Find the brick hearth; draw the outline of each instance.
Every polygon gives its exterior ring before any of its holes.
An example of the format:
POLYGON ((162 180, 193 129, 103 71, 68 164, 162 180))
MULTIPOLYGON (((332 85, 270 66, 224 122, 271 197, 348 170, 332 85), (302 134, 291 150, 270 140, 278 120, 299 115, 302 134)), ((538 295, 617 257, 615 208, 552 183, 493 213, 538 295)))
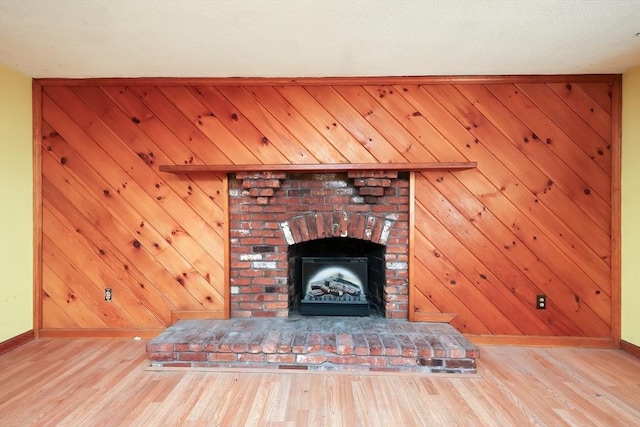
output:
POLYGON ((287 318, 239 318, 227 320, 181 320, 146 345, 152 366, 160 369, 182 367, 299 369, 326 371, 362 371, 476 373, 476 359, 480 357, 478 349, 447 323, 415 323, 400 319, 387 319, 379 317, 313 317, 291 316, 287 318))

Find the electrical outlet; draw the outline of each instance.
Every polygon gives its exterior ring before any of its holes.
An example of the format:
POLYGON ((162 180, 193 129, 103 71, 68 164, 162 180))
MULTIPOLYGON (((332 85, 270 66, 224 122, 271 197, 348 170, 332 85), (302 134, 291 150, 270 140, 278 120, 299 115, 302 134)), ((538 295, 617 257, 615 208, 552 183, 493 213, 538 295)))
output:
POLYGON ((547 306, 546 295, 542 294, 536 296, 536 308, 539 309, 546 309, 547 306))
POLYGON ((112 289, 113 288, 105 288, 104 291, 104 297, 105 301, 111 301, 113 296, 112 289))

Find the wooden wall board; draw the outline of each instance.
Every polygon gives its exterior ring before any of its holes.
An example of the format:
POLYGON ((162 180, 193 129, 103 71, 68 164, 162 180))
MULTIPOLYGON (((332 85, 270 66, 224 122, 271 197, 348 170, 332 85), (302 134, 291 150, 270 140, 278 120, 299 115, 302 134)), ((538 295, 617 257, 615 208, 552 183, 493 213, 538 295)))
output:
MULTIPOLYGON (((87 227, 103 227, 106 238, 115 239, 117 230, 122 231, 122 221, 129 230, 120 242, 120 250, 125 253, 128 261, 123 263, 128 275, 136 274, 140 268, 154 285, 150 286, 139 279, 130 285, 133 290, 145 286, 149 290, 159 287, 163 290, 151 305, 163 320, 163 325, 168 326, 173 304, 182 309, 195 309, 199 307, 222 307, 223 282, 219 280, 212 288, 211 277, 223 276, 223 268, 216 262, 207 262, 212 257, 199 246, 192 244, 182 245, 176 241, 182 238, 179 225, 159 231, 153 229, 152 223, 169 224, 174 220, 158 222, 153 219, 161 211, 149 210, 146 220, 130 207, 138 200, 154 200, 139 189, 128 174, 115 175, 120 166, 103 151, 88 144, 89 138, 51 103, 45 103, 46 114, 59 126, 66 126, 71 139, 77 138, 78 147, 90 157, 88 161, 74 150, 54 131, 47 133, 49 152, 58 154, 56 161, 47 163, 53 177, 64 176, 55 173, 56 169, 72 170, 77 174, 78 191, 100 198, 98 203, 68 199, 73 205, 83 209, 95 205, 86 215, 97 221, 97 225, 91 224, 87 227), (106 165, 117 184, 107 183, 94 167, 101 163, 106 165), (175 246, 193 258, 189 263, 174 250, 175 246), (206 262, 206 275, 193 273, 206 262), (165 303, 164 298, 171 298, 172 304, 165 303), (99 204, 110 207, 105 211, 99 204), (158 272, 158 264, 164 267, 158 272), (130 179, 133 185, 118 183, 128 183, 130 179), (153 256, 149 259, 149 250, 153 256), (173 245, 166 240, 172 240, 173 245), (135 242, 140 242, 137 248, 135 242)), ((221 237, 218 232, 217 245, 210 245, 214 250, 210 252, 215 255, 217 246, 222 253, 221 237)), ((152 322, 143 322, 130 327, 154 327, 152 322)), ((219 208, 207 213, 212 218, 221 212, 219 208)), ((115 300, 119 304, 123 295, 116 291, 115 300)), ((68 185, 72 179, 65 178, 59 185, 68 185)), ((144 308, 145 298, 140 298, 137 302, 144 308)), ((66 188, 64 194, 77 194, 66 188)), ((205 222, 201 219, 193 223, 197 225, 205 222)), ((214 223, 221 224, 222 220, 218 218, 214 223)), ((93 292, 103 290, 95 287, 93 292)), ((206 240, 213 243, 217 240, 206 240)))
MULTIPOLYGON (((42 306, 41 310, 47 315, 40 330, 49 328, 54 329, 59 329, 67 327, 82 329, 93 326, 89 323, 81 326, 66 312, 69 311, 69 307, 61 306, 56 303, 57 302, 50 298, 43 298, 41 302, 42 306)), ((109 329, 107 325, 104 324, 100 327, 104 329, 109 329)))
POLYGON ((304 88, 329 111, 332 112, 334 121, 339 123, 354 136, 360 145, 367 149, 374 157, 376 161, 382 163, 403 162, 407 160, 393 144, 382 136, 345 98, 341 97, 335 88, 323 86, 311 86, 304 88))
POLYGON ((34 189, 32 197, 33 205, 33 273, 33 330, 34 338, 38 338, 43 323, 42 294, 43 273, 42 268, 42 163, 42 87, 36 80, 32 80, 32 131, 33 135, 32 148, 33 167, 32 172, 33 187, 34 189))
MULTIPOLYGON (((496 309, 490 311, 472 309, 477 306, 487 307, 491 306, 490 300, 478 289, 472 286, 448 286, 452 277, 456 277, 456 284, 461 276, 454 267, 420 232, 416 234, 416 246, 420 248, 423 254, 431 254, 434 258, 438 258, 436 263, 432 259, 416 256, 414 264, 416 278, 414 311, 432 311, 434 306, 442 312, 456 313, 458 315, 451 324, 463 332, 476 331, 481 334, 490 334, 497 330, 505 331, 505 334, 518 335, 522 333, 504 314, 496 309)), ((463 285, 468 282, 460 279, 463 285)))
MULTIPOLYGON (((222 238, 222 228, 214 223, 209 223, 205 221, 198 221, 195 217, 200 212, 207 212, 217 208, 217 214, 222 215, 219 204, 212 206, 210 197, 192 184, 190 180, 186 180, 179 177, 162 177, 164 181, 171 190, 163 191, 164 187, 156 181, 153 185, 158 191, 153 191, 157 201, 164 203, 170 206, 175 206, 175 210, 167 209, 168 214, 175 214, 174 217, 192 215, 188 223, 195 225, 199 228, 187 230, 202 239, 211 235, 210 231, 216 231, 218 236, 222 238), (179 209, 179 214, 175 213, 179 209)), ((162 163, 174 160, 168 156, 151 140, 140 134, 138 128, 122 114, 113 113, 118 116, 110 120, 101 111, 114 111, 113 105, 97 105, 101 101, 107 101, 103 96, 99 101, 94 101, 90 98, 84 98, 89 106, 99 113, 101 118, 110 129, 117 129, 118 137, 123 141, 127 141, 130 148, 146 163, 152 166, 157 162, 162 163)), ((198 242, 211 249, 211 253, 217 253, 222 250, 223 243, 221 238, 215 238, 198 242)), ((139 183, 143 182, 136 173, 128 172, 139 183)), ((129 168, 130 171, 139 169, 132 164, 129 168)), ((113 147, 104 149, 113 153, 113 147)), ((160 174, 156 173, 156 177, 160 178, 160 174)), ((116 159, 122 158, 117 154, 116 159)), ((151 180, 146 182, 151 185, 151 180)), ((100 92, 94 95, 100 96, 100 92)))
POLYGON ((537 294, 542 292, 542 286, 552 302, 560 306, 562 311, 575 311, 575 320, 581 329, 605 334, 609 332, 607 322, 611 315, 609 297, 596 287, 590 288, 583 284, 590 292, 584 293, 584 300, 576 301, 574 289, 580 288, 576 279, 580 278, 564 272, 562 279, 556 274, 555 270, 571 271, 571 264, 569 260, 542 257, 547 251, 556 252, 548 244, 548 240, 536 237, 527 239, 522 232, 527 230, 523 224, 515 228, 503 223, 464 187, 460 181, 455 179, 463 176, 459 174, 449 174, 445 176, 432 174, 422 174, 426 181, 439 190, 473 225, 529 279, 528 281, 517 280, 518 283, 528 283, 537 294), (554 287, 544 287, 544 283, 556 283, 554 287), (595 320, 593 313, 600 317, 600 321, 595 320), (535 248, 540 243, 543 248, 535 248))
MULTIPOLYGON (((104 303, 103 293, 98 284, 91 282, 90 278, 83 273, 80 266, 73 263, 75 259, 70 259, 66 255, 56 244, 48 238, 44 236, 43 241, 43 261, 54 274, 59 278, 62 283, 69 284, 73 284, 73 288, 70 287, 70 295, 76 295, 89 306, 94 313, 106 324, 108 328, 129 328, 133 327, 133 323, 117 305, 104 303)), ((44 313, 45 320, 48 313, 44 313)))
MULTIPOLYGON (((187 256, 199 260, 193 266, 200 269, 199 272, 204 275, 210 271, 221 271, 220 265, 211 258, 217 252, 205 250, 203 247, 222 248, 219 240, 210 233, 212 224, 203 221, 193 210, 185 208, 184 201, 166 186, 166 182, 159 177, 157 171, 147 175, 144 170, 150 167, 135 151, 125 149, 114 137, 112 133, 102 132, 107 126, 90 120, 98 120, 96 116, 84 117, 84 129, 76 129, 87 142, 93 138, 97 139, 95 148, 86 143, 74 147, 82 150, 88 162, 94 165, 102 165, 100 172, 108 182, 107 187, 99 191, 104 195, 103 200, 110 201, 121 196, 137 206, 140 214, 149 219, 148 224, 154 224, 153 218, 159 216, 157 223, 163 225, 161 240, 172 240, 174 247, 180 248, 187 256), (193 219, 190 223, 193 229, 182 230, 184 226, 174 219, 171 214, 188 216, 193 219), (170 207, 169 211, 155 209, 156 204, 163 204, 170 207), (146 203, 134 203, 145 199, 146 203), (194 234, 188 235, 189 230, 194 234)), ((81 105, 76 112, 76 120, 83 107, 81 105)), ((49 107, 48 98, 45 98, 45 110, 49 107)), ((140 220, 140 228, 146 227, 145 222, 140 220)), ((153 246, 159 245, 159 239, 153 246)))
MULTIPOLYGON (((120 283, 124 285, 125 296, 129 292, 134 295, 136 305, 140 305, 139 309, 152 307, 155 315, 165 322, 169 319, 166 312, 176 308, 174 304, 180 305, 180 299, 174 297, 173 292, 164 293, 150 280, 138 270, 144 263, 134 266, 129 266, 127 258, 112 241, 100 232, 101 228, 84 220, 63 198, 57 205, 60 209, 56 208, 50 198, 45 201, 46 210, 50 212, 65 223, 65 231, 70 235, 81 236, 82 240, 77 242, 78 246, 72 248, 75 253, 98 256, 103 265, 98 265, 101 271, 110 270, 111 278, 99 281, 105 283, 105 287, 112 288, 116 293, 120 283), (175 303, 171 303, 168 298, 175 298, 175 303), (85 252, 79 249, 85 245, 85 252)), ((49 189, 54 192, 52 186, 45 180, 49 189)))
MULTIPOLYGON (((48 197, 46 202, 75 224, 75 232, 83 233, 89 241, 93 243, 96 251, 104 257, 115 257, 119 263, 118 267, 129 273, 136 282, 137 286, 150 293, 157 292, 159 300, 154 301, 153 306, 162 309, 185 308, 200 304, 183 286, 166 286, 159 290, 162 283, 173 282, 175 278, 147 251, 139 251, 132 243, 137 236, 129 232, 125 226, 114 215, 114 211, 105 211, 97 200, 83 196, 72 187, 77 183, 72 175, 62 173, 49 175, 53 178, 60 177, 65 184, 50 182, 47 177, 43 181, 43 191, 47 192, 48 197), (161 298, 167 299, 166 304, 161 298), (129 261, 135 259, 135 264, 129 261), (62 192, 65 196, 57 195, 62 192)), ((44 157, 46 164, 52 167, 48 157, 44 157)))
POLYGON ((621 135, 622 129, 621 125, 622 109, 622 75, 612 80, 611 98, 612 118, 612 147, 611 202, 612 209, 611 246, 611 274, 610 278, 611 312, 611 323, 612 337, 615 347, 619 347, 621 340, 621 317, 622 293, 621 288, 622 274, 621 265, 622 261, 621 228, 621 217, 622 213, 621 198, 622 173, 621 166, 621 135))
MULTIPOLYGON (((437 265, 440 260, 446 260, 449 264, 449 270, 444 277, 439 277, 442 283, 454 289, 461 288, 461 292, 476 292, 463 300, 466 305, 476 304, 480 306, 485 306, 485 314, 496 316, 501 315, 516 327, 520 333, 535 335, 546 335, 552 333, 546 323, 534 311, 526 309, 527 304, 519 297, 517 289, 511 290, 509 286, 515 287, 517 283, 507 282, 499 276, 498 272, 485 265, 479 257, 484 256, 477 251, 489 250, 490 246, 485 245, 477 233, 469 234, 462 240, 455 234, 456 222, 447 222, 447 226, 439 222, 438 212, 430 211, 439 203, 434 201, 431 206, 425 206, 417 202, 416 216, 420 219, 416 222, 418 228, 424 227, 430 231, 429 239, 438 241, 438 245, 434 249, 440 256, 432 255, 439 260, 431 260, 430 265, 437 265), (479 294, 484 295, 485 299, 479 298, 479 294), (499 306, 494 301, 502 301, 499 306)), ((461 219, 458 213, 449 212, 449 216, 461 219)), ((496 323, 497 319, 491 322, 496 323)), ((504 264, 499 265, 504 268, 504 264)))
POLYGON ((369 124, 375 132, 380 133, 378 139, 388 142, 397 152, 402 154, 402 158, 409 162, 432 161, 436 161, 421 143, 417 140, 397 121, 393 115, 389 112, 368 92, 364 88, 355 86, 341 86, 335 88, 339 95, 347 101, 369 124))
POLYGON ((359 143, 355 136, 348 131, 342 124, 333 117, 329 111, 308 92, 304 88, 295 86, 278 86, 274 88, 292 105, 292 107, 297 111, 327 140, 329 144, 342 153, 349 163, 373 163, 378 162, 372 153, 368 151, 364 145, 359 143))
POLYGON ((534 133, 538 136, 538 141, 542 142, 561 159, 571 159, 570 163, 565 161, 566 166, 571 169, 589 184, 589 188, 597 193, 606 201, 610 201, 611 190, 608 184, 610 176, 605 170, 601 168, 585 150, 568 136, 563 129, 552 120, 550 120, 548 115, 528 98, 521 93, 512 85, 493 85, 484 87, 504 104, 509 106, 509 111, 534 133))
MULTIPOLYGON (((408 241, 407 254, 408 282, 407 286, 408 296, 408 321, 416 321, 416 315, 420 310, 417 305, 418 289, 416 282, 416 271, 417 263, 415 253, 415 239, 416 235, 415 224, 415 193, 416 171, 409 171, 409 190, 408 194, 409 198, 408 205, 409 210, 408 215, 408 241)), ((423 297, 421 306, 424 312, 437 312, 437 308, 422 294, 423 297)))
POLYGON ((363 87, 388 111, 392 121, 396 121, 406 129, 413 139, 414 144, 419 144, 423 147, 425 158, 431 158, 440 162, 462 162, 474 160, 463 152, 459 150, 448 141, 421 111, 421 106, 411 96, 407 87, 400 88, 392 86, 376 87, 372 85, 363 87), (388 96, 399 90, 403 90, 403 96, 388 96))
POLYGON ((281 155, 273 155, 273 150, 264 150, 261 144, 257 144, 256 141, 248 141, 237 137, 232 130, 223 125, 211 110, 200 102, 186 87, 163 87, 159 90, 188 118, 192 125, 204 135, 210 144, 214 145, 224 154, 221 163, 227 158, 230 163, 260 163, 260 151, 266 151, 270 158, 282 159, 281 155))
POLYGON ((102 319, 97 311, 92 308, 89 304, 85 303, 81 296, 79 295, 53 271, 45 264, 43 264, 43 273, 47 280, 42 293, 42 299, 45 313, 43 329, 51 329, 68 327, 81 328, 108 328, 108 326, 102 319))
POLYGON ((568 105, 594 130, 606 141, 611 143, 612 139, 612 131, 611 114, 602 107, 592 98, 578 85, 555 83, 550 83, 546 85, 552 90, 568 105))
POLYGON ((217 162, 226 163, 231 161, 223 151, 215 144, 198 128, 194 127, 192 122, 187 115, 188 111, 184 109, 179 109, 159 88, 147 87, 143 89, 130 87, 121 89, 132 92, 142 101, 152 114, 150 118, 162 123, 171 133, 164 132, 159 135, 164 144, 168 143, 168 138, 173 139, 173 134, 184 145, 176 144, 181 147, 182 157, 175 163, 184 164, 190 164, 200 161, 204 163, 212 163, 217 162))
POLYGON ((593 100, 597 102, 600 107, 610 115, 612 114, 612 89, 614 78, 610 82, 581 82, 578 84, 582 90, 584 90, 593 100))
POLYGON ((569 106, 562 101, 550 88, 545 85, 517 84, 517 90, 521 92, 526 96, 541 109, 577 144, 606 172, 610 174, 612 169, 611 154, 611 138, 604 138, 595 131, 569 106))
POLYGON ((619 145, 619 86, 616 76, 504 76, 491 78, 275 79, 169 79, 41 80, 34 100, 34 150, 41 159, 38 190, 44 208, 35 227, 44 252, 36 265, 36 323, 49 334, 76 334, 80 331, 155 331, 173 322, 171 312, 229 313, 227 174, 223 173, 165 173, 158 165, 264 165, 457 162, 477 162, 477 169, 458 171, 426 171, 415 173, 410 236, 410 317, 441 313, 457 314, 451 323, 467 334, 524 337, 573 337, 585 339, 619 339, 618 236, 619 230, 617 176, 619 145), (106 283, 114 283, 116 300, 105 304, 102 293, 106 283), (535 310, 535 295, 547 294, 549 309, 535 310))
POLYGON ((270 112, 282 125, 284 129, 287 129, 300 144, 306 144, 313 148, 312 155, 321 163, 329 164, 346 163, 348 162, 339 148, 333 145, 306 120, 304 116, 297 111, 273 86, 254 86, 247 89, 255 99, 263 105, 265 110, 270 112))
MULTIPOLYGON (((545 310, 537 310, 536 314, 540 316, 540 320, 547 323, 549 319, 562 319, 561 312, 572 311, 578 312, 572 322, 561 323, 557 320, 549 323, 558 335, 570 335, 583 329, 593 332, 604 333, 609 332, 605 321, 598 318, 585 301, 576 301, 574 291, 566 286, 554 276, 543 275, 547 270, 542 263, 533 268, 529 268, 535 261, 535 256, 529 254, 525 245, 511 234, 496 221, 484 226, 480 225, 491 220, 491 213, 486 212, 476 219, 474 215, 466 216, 453 205, 437 194, 434 185, 430 185, 427 180, 421 180, 418 184, 420 192, 429 198, 436 199, 428 208, 434 217, 448 219, 440 222, 476 256, 480 263, 471 275, 466 275, 477 288, 499 286, 512 294, 501 297, 501 301, 509 301, 508 297, 516 297, 521 303, 521 309, 526 310, 527 305, 541 293, 547 293, 549 300, 554 302, 545 310), (541 283, 555 283, 555 286, 544 291, 541 283), (497 237, 492 235, 504 229, 503 235, 497 237), (469 227, 467 222, 473 222, 474 227, 469 227)), ((471 256, 465 255, 458 263, 464 265, 472 263, 471 256)), ((459 257, 460 250, 453 250, 452 253, 459 257)), ((603 310, 606 320, 610 311, 603 310)), ((452 179, 446 179, 439 182, 452 181, 452 179)), ((600 302, 594 298, 592 303, 600 302)))
MULTIPOLYGON (((607 214, 610 208, 609 202, 591 190, 591 186, 588 181, 598 182, 593 178, 589 177, 582 178, 576 174, 574 170, 567 166, 564 160, 548 148, 554 143, 551 139, 543 140, 533 131, 529 129, 483 86, 474 86, 469 85, 456 87, 501 133, 539 170, 538 175, 543 174, 554 182, 554 188, 561 188, 561 193, 556 202, 549 199, 549 203, 561 203, 568 198, 576 205, 568 204, 573 208, 568 214, 575 215, 575 221, 583 220, 589 226, 599 226, 603 231, 598 230, 607 241, 610 224, 610 219, 607 214)), ((608 189, 604 197, 610 196, 608 189)))
MULTIPOLYGON (((79 208, 87 211, 84 216, 91 221, 90 227, 97 227, 103 230, 104 234, 113 240, 117 237, 116 230, 120 231, 118 224, 122 223, 136 231, 124 231, 119 241, 122 250, 134 251, 142 247, 153 248, 160 254, 171 252, 174 248, 159 234, 154 237, 155 230, 150 226, 141 222, 138 213, 130 210, 128 206, 120 200, 115 200, 109 197, 105 201, 103 188, 107 187, 104 182, 86 162, 80 161, 80 156, 70 149, 60 137, 54 134, 54 136, 49 136, 47 148, 53 153, 63 154, 55 160, 45 157, 45 161, 51 168, 59 167, 62 172, 58 174, 49 174, 52 180, 57 179, 62 193, 67 195, 67 201, 79 208), (77 181, 70 175, 66 176, 65 172, 71 170, 78 175, 77 181), (89 185, 89 192, 83 191, 82 185, 89 185), (165 246, 160 245, 154 242, 163 242, 165 246), (96 196, 97 200, 89 199, 96 196), (144 233, 138 230, 144 228, 144 233), (144 238, 149 235, 149 240, 144 238), (139 247, 135 244, 139 241, 139 247)), ((128 255, 135 258, 137 263, 142 263, 139 257, 128 255)), ((128 268, 130 264, 123 264, 128 268)))
MULTIPOLYGON (((144 132, 149 141, 162 141, 161 145, 166 153, 166 158, 158 157, 157 152, 154 156, 155 162, 160 163, 164 161, 170 161, 182 164, 189 161, 199 163, 203 162, 194 154, 187 160, 183 158, 186 148, 177 137, 175 137, 171 128, 155 117, 145 104, 129 90, 125 88, 102 88, 109 96, 133 122, 139 121, 137 128, 144 132)), ((206 209, 212 209, 208 200, 213 200, 217 207, 216 216, 222 215, 223 205, 221 194, 222 180, 218 175, 213 175, 208 179, 193 181, 187 178, 178 179, 177 182, 181 182, 178 193, 190 203, 199 205, 196 209, 204 209, 202 203, 207 203, 206 209)), ((158 147, 159 143, 154 143, 154 147, 158 147)), ((220 228, 214 228, 218 233, 220 228)))
MULTIPOLYGON (((583 239, 589 239, 585 243, 601 254, 608 250, 609 237, 601 230, 597 228, 583 211, 576 207, 575 201, 562 192, 556 190, 557 186, 556 181, 547 174, 543 173, 530 161, 530 157, 521 152, 504 133, 500 132, 479 110, 466 101, 455 88, 446 86, 436 86, 428 89, 431 94, 473 135, 482 141, 491 141, 490 150, 496 162, 500 162, 508 171, 517 171, 517 177, 511 182, 503 182, 501 187, 512 188, 522 196, 536 196, 539 201, 539 206, 546 208, 550 215, 556 217, 583 239)), ((560 165, 561 170, 565 165, 560 165)))
MULTIPOLYGON (((236 86, 225 86, 218 89, 221 95, 228 100, 233 100, 233 104, 247 122, 239 125, 244 129, 255 129, 255 134, 253 138, 242 138, 242 140, 251 142, 248 148, 252 153, 260 153, 261 163, 294 163, 319 163, 321 159, 326 163, 328 159, 319 156, 324 150, 313 150, 311 145, 306 146, 295 138, 288 129, 279 122, 270 111, 263 106, 246 90, 242 87, 236 86), (273 156, 268 156, 267 153, 273 153, 273 156)), ((231 114, 225 119, 235 122, 231 114)))
POLYGON ((72 264, 82 266, 82 275, 79 281, 85 279, 90 283, 95 284, 97 288, 88 290, 93 294, 99 295, 103 292, 105 287, 111 289, 113 294, 118 297, 118 307, 133 325, 150 325, 154 327, 161 327, 162 323, 141 301, 142 292, 137 292, 138 287, 136 283, 132 285, 126 281, 130 276, 118 274, 109 268, 108 264, 103 262, 104 256, 87 242, 80 233, 74 232, 76 228, 61 215, 53 210, 48 210, 46 204, 43 213, 43 226, 46 238, 55 243, 56 248, 67 256, 72 264))
MULTIPOLYGON (((548 194, 548 180, 538 183, 533 191, 529 190, 519 178, 519 171, 517 163, 510 169, 502 163, 502 157, 495 157, 492 140, 482 140, 471 134, 472 126, 464 126, 430 94, 420 88, 404 88, 403 96, 411 97, 412 101, 421 107, 424 115, 434 124, 451 144, 473 153, 474 159, 482 166, 478 169, 493 185, 486 188, 487 193, 475 193, 486 203, 491 203, 498 194, 504 194, 523 213, 522 218, 531 220, 584 270, 588 271, 591 276, 598 278, 600 283, 608 283, 608 275, 607 254, 596 254, 581 238, 572 231, 567 223, 558 218, 549 206, 545 205, 542 197, 548 194)), ((474 185, 482 184, 484 180, 470 182, 474 185)), ((495 209, 493 213, 500 213, 500 209, 495 209)), ((572 222, 573 218, 568 218, 568 223, 572 222)), ((512 217, 508 222, 514 222, 512 217)), ((445 97, 442 102, 447 102, 445 97)))

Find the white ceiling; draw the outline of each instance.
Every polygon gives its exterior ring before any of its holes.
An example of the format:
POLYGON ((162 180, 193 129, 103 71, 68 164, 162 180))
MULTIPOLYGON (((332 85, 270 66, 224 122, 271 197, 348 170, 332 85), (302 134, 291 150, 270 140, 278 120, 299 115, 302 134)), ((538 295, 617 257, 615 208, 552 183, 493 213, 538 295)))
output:
POLYGON ((272 77, 549 74, 621 73, 640 63, 640 0, 234 0, 0 0, 0 63, 34 77, 272 77))

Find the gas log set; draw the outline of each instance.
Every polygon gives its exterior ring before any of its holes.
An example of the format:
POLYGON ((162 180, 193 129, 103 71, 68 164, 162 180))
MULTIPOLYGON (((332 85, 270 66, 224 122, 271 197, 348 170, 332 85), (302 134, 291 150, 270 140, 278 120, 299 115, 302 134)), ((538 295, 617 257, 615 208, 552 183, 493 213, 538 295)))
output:
POLYGON ((367 257, 304 257, 301 259, 302 265, 302 282, 303 292, 300 309, 302 315, 343 315, 366 316, 370 314, 369 304, 366 293, 367 285, 367 257))

